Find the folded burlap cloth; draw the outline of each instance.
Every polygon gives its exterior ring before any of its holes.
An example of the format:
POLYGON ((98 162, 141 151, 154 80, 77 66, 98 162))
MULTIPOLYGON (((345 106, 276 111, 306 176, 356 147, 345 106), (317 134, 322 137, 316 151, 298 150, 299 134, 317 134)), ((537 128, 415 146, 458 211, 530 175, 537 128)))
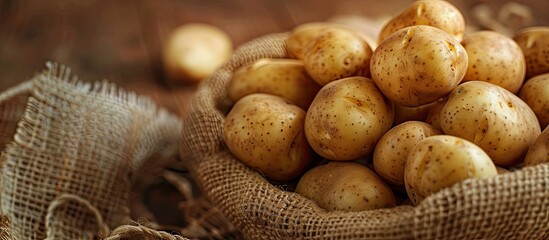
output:
POLYGON ((108 236, 111 229, 128 222, 129 211, 126 206, 131 186, 132 176, 148 157, 159 152, 167 156, 176 151, 181 132, 181 122, 178 118, 159 108, 150 100, 122 90, 107 82, 84 83, 71 76, 68 68, 49 62, 46 70, 38 74, 31 80, 0 94, 0 212, 2 216, 0 231, 0 239, 95 239, 108 236))
POLYGON ((549 163, 482 180, 467 180, 439 192, 427 198, 416 207, 402 206, 386 209, 357 212, 328 212, 318 207, 315 203, 295 193, 286 191, 270 183, 257 172, 245 166, 231 154, 225 146, 223 138, 223 124, 225 115, 232 103, 228 99, 226 88, 235 69, 260 58, 288 58, 285 43, 288 34, 275 34, 259 38, 240 47, 227 65, 201 84, 191 103, 191 110, 184 120, 180 156, 192 172, 206 195, 248 239, 460 239, 549 239, 549 163))

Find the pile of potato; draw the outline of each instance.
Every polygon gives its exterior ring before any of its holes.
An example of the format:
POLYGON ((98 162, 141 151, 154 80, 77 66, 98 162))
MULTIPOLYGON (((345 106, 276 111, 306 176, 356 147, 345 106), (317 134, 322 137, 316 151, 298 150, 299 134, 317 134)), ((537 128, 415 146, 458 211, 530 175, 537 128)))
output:
POLYGON ((389 207, 408 202, 416 205, 431 194, 468 178, 489 178, 513 168, 549 162, 549 27, 530 28, 518 33, 514 39, 492 31, 482 31, 465 34, 465 22, 459 10, 448 2, 427 0, 415 2, 387 22, 380 31, 375 50, 366 35, 350 27, 331 23, 310 23, 295 27, 287 41, 287 50, 292 59, 262 59, 236 70, 228 88, 228 95, 235 104, 226 117, 224 129, 226 146, 237 158, 269 179, 278 182, 298 180, 295 192, 313 200, 324 209, 356 211, 389 207))

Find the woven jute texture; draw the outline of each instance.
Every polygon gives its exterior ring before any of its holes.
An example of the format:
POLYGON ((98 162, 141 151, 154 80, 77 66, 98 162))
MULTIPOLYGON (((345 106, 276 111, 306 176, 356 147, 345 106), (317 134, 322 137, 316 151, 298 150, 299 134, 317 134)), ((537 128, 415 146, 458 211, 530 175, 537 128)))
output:
POLYGON ((183 122, 183 137, 180 149, 180 156, 191 170, 205 193, 210 199, 247 238, 252 239, 549 239, 549 165, 545 164, 482 180, 467 180, 439 192, 429 197, 416 207, 404 206, 381 210, 357 212, 326 212, 311 201, 295 193, 289 192, 269 183, 261 175, 242 164, 224 147, 222 127, 224 118, 232 103, 227 99, 226 87, 232 73, 236 68, 260 58, 287 58, 285 47, 286 34, 275 34, 259 38, 241 46, 227 65, 201 84, 191 104, 191 110, 183 122))
POLYGON ((124 91, 105 81, 90 84, 81 82, 65 66, 49 63, 46 70, 38 74, 30 81, 0 95, 1 125, 7 132, 1 136, 3 140, 13 132, 9 141, 2 150, 0 161, 0 207, 3 219, 0 236, 4 239, 95 239, 108 236, 111 229, 128 222, 129 211, 127 205, 133 175, 149 156, 160 151, 175 153, 180 136, 181 120, 158 107, 150 100, 124 91))

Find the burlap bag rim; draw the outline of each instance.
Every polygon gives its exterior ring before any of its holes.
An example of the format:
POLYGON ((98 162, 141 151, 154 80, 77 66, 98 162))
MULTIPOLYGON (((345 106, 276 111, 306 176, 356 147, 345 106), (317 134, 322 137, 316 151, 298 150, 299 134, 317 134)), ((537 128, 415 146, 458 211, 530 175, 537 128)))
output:
MULTIPOLYGON (((64 143, 63 147, 71 147, 74 151, 49 151, 43 154, 56 154, 63 153, 68 155, 50 155, 50 159, 58 159, 52 165, 63 164, 68 168, 58 173, 67 173, 82 160, 89 163, 96 162, 93 166, 84 164, 79 173, 111 166, 106 170, 97 171, 97 177, 106 176, 109 180, 94 181, 97 186, 103 186, 109 189, 102 190, 94 186, 92 190, 73 185, 82 179, 93 177, 96 172, 89 172, 89 176, 76 176, 68 175, 68 182, 63 182, 64 175, 47 175, 54 173, 49 171, 36 175, 39 171, 26 176, 42 177, 46 179, 26 179, 31 182, 40 181, 49 186, 50 182, 57 183, 56 187, 42 191, 45 195, 26 207, 32 212, 26 213, 14 211, 10 206, 24 207, 27 202, 16 202, 22 199, 33 201, 32 196, 8 196, 18 184, 24 184, 26 178, 18 176, 21 180, 2 178, 10 183, 0 182, 3 187, 2 192, 2 215, 18 218, 39 214, 37 220, 18 219, 16 223, 10 219, 11 226, 2 226, 0 236, 10 239, 20 239, 23 235, 18 226, 17 222, 37 221, 31 232, 23 236, 35 238, 44 234, 47 239, 70 239, 94 236, 107 236, 111 228, 127 221, 129 213, 124 203, 129 195, 129 184, 125 190, 118 187, 129 183, 133 173, 144 161, 147 157, 160 150, 175 153, 180 135, 181 122, 179 118, 158 106, 150 99, 124 90, 105 80, 100 82, 88 83, 80 81, 77 76, 71 74, 70 68, 54 63, 47 63, 47 69, 37 75, 30 81, 21 84, 0 94, 0 102, 27 91, 31 93, 25 107, 12 142, 1 152, 2 160, 0 167, 4 172, 6 167, 13 170, 43 162, 41 149, 56 142, 48 139, 51 137, 64 143), (84 126, 92 126, 84 132, 92 134, 78 137, 81 144, 89 143, 98 148, 84 148, 69 144, 77 139, 66 139, 82 132, 84 126), (73 229, 83 223, 97 226, 98 233, 84 232, 84 228, 73 229), (66 222, 65 214, 90 218, 86 219, 77 218, 79 223, 66 222), (120 190, 116 195, 108 198, 112 206, 102 204, 106 200, 99 197, 120 190), (101 120, 113 116, 111 120, 103 123, 114 123, 109 131, 109 126, 98 126, 101 120), (51 129, 40 129, 41 120, 51 121, 51 129), (105 147, 114 143, 110 141, 119 141, 115 143, 125 149, 109 149, 105 147), (122 121, 127 124, 120 129, 111 129, 120 125, 115 121, 122 121), (49 201, 46 209, 42 208, 42 201, 49 201), (29 160, 16 160, 22 157, 30 157, 29 160), (35 155, 20 155, 28 151, 35 155), (85 141, 93 141, 102 139, 103 143, 85 141), (100 196, 94 195, 92 191, 97 191, 100 196), (70 127, 64 132, 62 126, 70 127), (86 123, 78 124, 81 120, 86 120, 86 123), (105 175, 110 169, 114 172, 105 175), (121 138, 128 143, 122 143, 121 138), (46 142, 41 145, 40 140, 46 142)), ((43 186, 43 183, 36 182, 35 186, 43 186)))
POLYGON ((190 111, 183 123, 183 137, 180 147, 180 156, 192 171, 205 193, 211 200, 248 238, 255 239, 439 239, 469 239, 486 238, 503 239, 512 238, 535 239, 549 239, 549 164, 544 164, 483 180, 467 180, 445 189, 429 197, 416 207, 406 206, 363 212, 325 212, 309 200, 294 193, 284 191, 267 182, 259 173, 249 169, 232 156, 224 146, 222 132, 224 116, 232 103, 227 98, 226 87, 234 69, 260 58, 287 58, 285 47, 286 33, 268 35, 251 41, 239 47, 228 64, 200 85, 191 103, 190 111))

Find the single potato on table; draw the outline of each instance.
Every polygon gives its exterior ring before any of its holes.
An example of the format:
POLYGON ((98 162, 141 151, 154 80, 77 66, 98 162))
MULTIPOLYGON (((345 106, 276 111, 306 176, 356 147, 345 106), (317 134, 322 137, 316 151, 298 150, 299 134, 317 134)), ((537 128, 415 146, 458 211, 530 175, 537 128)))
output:
POLYGON ((396 206, 396 199, 390 188, 375 173, 365 166, 352 162, 330 162, 330 163, 316 167, 306 172, 300 179, 296 188, 296 192, 316 202, 318 206, 329 211, 341 210, 342 211, 360 211, 377 209, 396 206))
POLYGON ((468 61, 466 52, 459 42, 442 30, 428 26, 413 26, 399 30, 382 42, 374 52, 371 62, 371 70, 372 78, 383 93, 393 102, 402 106, 415 107, 434 102, 448 94, 460 83, 467 69, 468 61))
POLYGON ((460 137, 472 142, 482 148, 498 166, 511 166, 521 163, 529 147, 541 133, 540 126, 535 114, 525 102, 510 92, 501 87, 490 83, 479 81, 471 81, 459 85, 455 90, 451 92, 440 114, 440 122, 442 130, 446 134, 460 137))
POLYGON ((251 64, 243 67, 236 70, 228 86, 228 96, 234 103, 244 96, 254 93, 268 93, 282 97, 291 101, 303 109, 307 109, 321 87, 320 85, 310 78, 305 69, 302 61, 291 59, 261 59, 251 64))
POLYGON ((430 195, 461 181, 470 178, 486 178, 498 175, 495 165, 487 154, 480 148, 467 140, 452 136, 446 135, 428 137, 419 142, 410 152, 406 162, 405 171, 405 182, 406 190, 413 204, 417 205, 424 199, 430 195))
POLYGON ((462 40, 463 35, 465 28, 465 23, 464 18, 459 10, 449 2, 445 1, 419 0, 421 1, 416 1, 407 7, 404 11, 390 19, 382 28, 379 34, 378 43, 379 44, 393 33, 399 30, 410 26, 421 25, 426 25, 438 28, 446 32, 452 36, 458 41, 462 40))
POLYGON ((406 163, 410 150, 420 141, 430 136, 443 134, 440 130, 436 129, 427 123, 416 121, 408 121, 396 126, 383 135, 375 147, 373 157, 373 165, 377 174, 390 184, 399 187, 404 187, 404 171, 406 163))
POLYGON ((533 166, 539 164, 545 163, 549 163, 549 126, 547 126, 529 149, 525 157, 525 161, 524 162, 525 166, 533 166))
POLYGON ((248 166, 261 172, 269 179, 281 181, 291 180, 301 175, 314 157, 314 153, 307 142, 303 129, 305 111, 294 105, 289 101, 277 96, 260 93, 248 95, 242 98, 235 104, 226 117, 224 125, 224 136, 226 145, 234 155, 248 166))
POLYGON ((526 64, 524 56, 521 49, 512 39, 508 37, 493 31, 481 31, 465 35, 464 39, 461 43, 467 52, 468 60, 468 68, 463 80, 464 82, 474 80, 489 82, 495 84, 504 88, 515 94, 519 91, 524 81, 526 69, 526 64))
POLYGON ((546 128, 549 124, 549 73, 545 74, 539 75, 530 79, 525 83, 520 91, 518 96, 533 110, 537 117, 539 122, 542 129, 546 128))
POLYGON ((327 159, 344 161, 358 159, 370 153, 381 136, 392 127, 393 119, 393 106, 382 94, 371 79, 363 77, 352 77, 334 81, 324 86, 319 92, 311 104, 307 113, 305 121, 305 134, 310 145, 318 154, 327 159))
POLYGON ((181 26, 173 31, 168 38, 163 50, 163 64, 167 75, 171 81, 178 83, 186 82, 191 83, 199 82, 210 75, 228 61, 232 53, 233 47, 230 37, 222 30, 212 25, 199 23, 193 23, 181 26))
POLYGON ((549 46, 549 27, 531 27, 522 30, 513 38, 522 50, 524 54, 526 63, 526 78, 530 78, 540 74, 549 73, 549 56, 548 52, 549 46))

